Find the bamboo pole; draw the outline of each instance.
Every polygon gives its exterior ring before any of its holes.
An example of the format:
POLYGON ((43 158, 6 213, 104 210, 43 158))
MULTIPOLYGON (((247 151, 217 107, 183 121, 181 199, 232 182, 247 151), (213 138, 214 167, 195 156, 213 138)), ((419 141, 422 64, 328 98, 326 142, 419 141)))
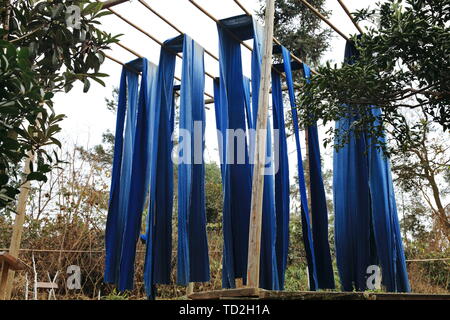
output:
MULTIPOLYGON (((135 51, 122 44, 119 42, 116 43, 116 44, 134 55, 139 58, 143 58, 143 56, 135 51)), ((204 92, 204 96, 205 95, 210 98, 213 99, 214 97, 210 94, 206 92, 204 92)), ((181 78, 175 75, 174 78, 179 81, 181 82, 181 78)), ((121 62, 117 61, 119 60, 114 59, 115 61, 122 65, 126 65, 121 62)), ((112 57, 106 56, 112 60, 114 60, 110 58, 112 57)))
POLYGON ((270 76, 272 61, 273 32, 274 16, 274 0, 266 0, 265 26, 264 43, 263 41, 264 54, 262 60, 262 65, 261 80, 258 101, 258 111, 256 128, 255 149, 255 159, 253 175, 251 205, 249 236, 248 265, 247 272, 248 286, 252 288, 259 288, 260 260, 261 238, 262 212, 263 195, 264 183, 264 177, 266 146, 267 130, 266 131, 269 102, 270 76))
POLYGON ((354 18, 346 6, 343 2, 342 0, 337 0, 350 19, 354 25, 362 35, 363 31, 362 28, 358 25, 354 18))
MULTIPOLYGON (((112 9, 108 8, 109 11, 111 12, 126 23, 142 33, 157 43, 162 47, 164 47, 164 44, 159 40, 155 37, 138 26, 123 16, 112 9)), ((214 80, 215 78, 214 76, 206 71, 205 70, 205 74, 209 77, 214 80)), ((173 52, 178 57, 182 60, 182 55, 179 53, 173 52)), ((168 49, 166 50, 170 51, 172 50, 168 49)))
MULTIPOLYGON (((189 0, 193 5, 207 16, 217 24, 223 27, 223 24, 202 7, 193 0, 189 0)), ((253 51, 253 49, 247 44, 243 41, 242 42, 239 38, 226 28, 224 28, 231 37, 237 41, 246 48, 251 51, 253 51)), ((278 73, 281 77, 285 78, 285 73, 281 72, 272 66, 273 70, 278 73)), ((294 86, 299 87, 301 86, 298 83, 294 83, 294 86)), ((286 89, 287 91, 287 86, 286 89)))
POLYGON ((349 38, 335 26, 315 8, 309 3, 305 0, 298 0, 300 1, 306 6, 319 18, 326 23, 336 32, 342 37, 346 40, 349 41, 349 38))
MULTIPOLYGON (((163 21, 170 26, 180 34, 184 34, 184 32, 177 27, 175 25, 165 18, 155 10, 146 2, 143 0, 137 0, 143 5, 150 11, 163 21)), ((206 54, 210 56, 212 58, 217 61, 219 61, 218 57, 206 49, 204 49, 206 54)))
MULTIPOLYGON (((120 61, 113 57, 106 54, 105 53, 105 57, 114 62, 128 69, 133 72, 141 74, 140 73, 140 72, 134 69, 128 65, 120 61)), ((209 104, 214 103, 214 97, 210 94, 206 92, 204 92, 204 95, 208 96, 210 98, 205 100, 205 105, 209 104)), ((173 77, 179 81, 181 81, 181 79, 179 77, 175 76, 173 77)), ((126 47, 122 45, 119 45, 125 49, 126 47)), ((204 107, 208 110, 209 110, 209 107, 204 107)))
POLYGON ((131 0, 109 0, 107 1, 102 2, 103 4, 102 8, 104 9, 108 9, 108 8, 127 2, 131 0))

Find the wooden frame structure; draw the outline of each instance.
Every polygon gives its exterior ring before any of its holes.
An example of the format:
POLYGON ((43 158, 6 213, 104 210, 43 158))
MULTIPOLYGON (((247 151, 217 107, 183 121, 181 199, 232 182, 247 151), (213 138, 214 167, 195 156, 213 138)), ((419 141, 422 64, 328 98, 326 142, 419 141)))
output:
MULTIPOLYGON (((264 184, 263 174, 266 139, 267 115, 269 103, 270 81, 270 71, 272 67, 272 53, 273 41, 278 45, 282 44, 273 36, 273 26, 275 6, 275 0, 266 0, 264 51, 262 67, 260 91, 258 96, 259 108, 257 123, 257 127, 255 161, 253 177, 249 240, 248 268, 247 272, 248 284, 245 288, 193 293, 193 283, 188 286, 188 298, 193 299, 245 298, 262 299, 299 299, 306 300, 310 299, 345 300, 377 300, 428 299, 431 295, 415 294, 325 292, 278 292, 259 289, 260 252, 262 209, 262 199, 264 184)), ((17 258, 19 252, 25 213, 26 199, 28 195, 29 187, 29 182, 23 185, 19 196, 17 213, 10 248, 10 253, 0 252, 0 261, 1 270, 0 279, 0 299, 9 299, 11 294, 14 272, 25 269, 26 265, 17 258)), ((103 9, 107 9, 119 18, 157 43, 162 46, 162 42, 110 8, 131 0, 109 0, 103 2, 103 9)), ((335 26, 315 8, 305 0, 297 0, 302 3, 343 38, 348 41, 350 39, 335 26)), ((181 34, 181 30, 153 9, 143 0, 137 0, 143 5, 175 30, 181 34)), ((193 0, 187 0, 204 14, 218 24, 218 20, 193 0)), ((341 0, 337 0, 360 33, 362 30, 355 21, 346 7, 341 0)), ((119 46, 138 57, 142 57, 140 54, 118 42, 119 46)), ((450 295, 432 295, 432 299, 443 299, 450 300, 450 295)), ((246 14, 251 15, 238 0, 233 0, 246 14)), ((124 63, 106 54, 108 59, 125 67, 124 63)), ((214 96, 204 92, 209 99, 206 103, 214 103, 214 96)), ((29 163, 32 159, 32 155, 28 156, 25 167, 25 174, 29 167, 29 163)), ((297 62, 304 63, 301 59, 291 53, 291 57, 297 62)), ((218 61, 217 57, 206 49, 206 54, 218 61)), ((241 40, 242 45, 248 49, 253 49, 241 40)), ((206 75, 214 80, 214 76, 205 71, 206 75)), ((315 70, 311 69, 312 74, 318 74, 315 70)), ((181 58, 181 54, 176 54, 181 58)))

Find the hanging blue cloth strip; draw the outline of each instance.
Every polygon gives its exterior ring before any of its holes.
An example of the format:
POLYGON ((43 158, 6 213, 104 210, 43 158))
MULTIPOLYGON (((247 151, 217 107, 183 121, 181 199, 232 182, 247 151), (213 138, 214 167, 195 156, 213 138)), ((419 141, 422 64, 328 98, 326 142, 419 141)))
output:
POLYGON ((166 45, 171 40, 167 40, 161 49, 157 78, 150 108, 151 129, 150 134, 152 143, 150 151, 150 191, 147 226, 146 256, 144 268, 144 282, 148 298, 155 298, 155 284, 170 284, 172 249, 172 220, 173 198, 173 167, 171 155, 173 145, 171 138, 174 127, 174 97, 173 90, 174 86, 175 56, 174 50, 167 50, 166 45))
MULTIPOLYGON (((310 177, 312 229, 317 272, 318 288, 323 289, 334 289, 335 285, 328 236, 328 215, 327 204, 321 169, 321 161, 319 141, 317 125, 313 124, 307 128, 308 136, 309 171, 310 177)), ((310 67, 303 62, 304 77, 309 81, 311 74, 310 67)))
POLYGON ((301 208, 302 230, 303 238, 307 259, 308 265, 310 290, 315 290, 318 288, 317 273, 314 248, 313 239, 311 230, 305 181, 302 158, 299 131, 297 108, 293 82, 292 72, 290 60, 290 53, 286 48, 282 47, 282 53, 284 66, 292 114, 294 132, 296 144, 298 173, 299 186, 301 202, 301 208))
MULTIPOLYGON (((395 196, 389 161, 383 154, 380 148, 377 147, 377 143, 368 138, 369 152, 368 151, 369 165, 369 183, 371 199, 373 223, 377 252, 382 269, 382 275, 383 283, 386 287, 387 291, 394 292, 411 292, 409 283, 402 240, 398 218, 395 196)), ((380 108, 373 107, 371 111, 376 118, 375 125, 380 125, 379 120, 381 113, 380 108)), ((384 137, 380 142, 384 142, 384 137)))
MULTIPOLYGON (((230 288, 235 287, 235 278, 246 278, 249 222, 251 195, 251 183, 252 167, 249 163, 249 157, 247 147, 245 117, 249 128, 254 129, 256 124, 257 106, 257 97, 252 93, 252 104, 250 109, 250 96, 248 82, 242 75, 242 67, 240 43, 236 39, 245 40, 254 38, 254 49, 252 59, 252 92, 258 92, 261 68, 262 28, 250 17, 243 15, 222 20, 218 23, 219 39, 220 73, 219 89, 215 89, 216 113, 218 128, 223 134, 220 142, 223 165, 222 174, 224 197, 223 223, 224 235, 223 287, 230 288), (244 132, 243 139, 246 148, 238 148, 234 140, 239 132, 244 132), (226 129, 239 130, 225 134, 226 129)), ((268 174, 265 178, 265 184, 263 200, 263 216, 262 229, 260 286, 267 289, 278 289, 278 275, 276 271, 275 237, 276 231, 273 179, 273 174, 268 174)), ((267 141, 269 146, 267 156, 272 157, 271 144, 271 137, 269 133, 267 141)))
POLYGON ((224 238, 222 284, 223 288, 235 288, 235 278, 246 279, 250 206, 251 198, 251 170, 248 159, 245 118, 245 110, 244 79, 242 73, 242 67, 240 43, 233 39, 227 30, 218 25, 219 47, 220 81, 215 83, 215 105, 217 129, 219 130, 219 147, 221 156, 223 191, 223 234, 224 238), (244 153, 238 158, 236 145, 237 141, 232 130, 241 130, 244 134, 244 150, 239 150, 244 153))
POLYGON ((289 226, 290 204, 290 193, 289 170, 287 142, 285 127, 285 122, 282 91, 281 84, 281 79, 279 73, 272 71, 272 93, 273 115, 273 124, 274 132, 278 129, 279 154, 278 164, 275 165, 278 169, 275 176, 275 196, 276 218, 276 249, 279 290, 284 290, 285 272, 287 264, 288 251, 289 247, 289 226))
POLYGON ((119 94, 119 98, 115 138, 115 149, 110 197, 110 202, 107 221, 106 244, 105 282, 117 284, 118 290, 122 291, 133 288, 135 254, 137 241, 139 237, 142 213, 148 189, 148 177, 149 139, 148 134, 149 94, 154 84, 156 66, 143 58, 132 61, 125 66, 122 72, 119 94), (142 72, 141 86, 138 93, 138 74, 127 69, 130 69, 142 72))
POLYGON ((178 166, 178 264, 177 272, 178 284, 186 286, 189 282, 206 282, 210 279, 208 248, 206 232, 205 191, 205 170, 203 157, 205 121, 204 90, 205 83, 204 74, 204 49, 191 39, 187 34, 176 39, 172 43, 178 40, 183 40, 183 55, 180 109, 180 138, 179 145, 182 149, 179 156, 181 160, 178 166))
MULTIPOLYGON (((383 283, 389 291, 410 291, 399 227, 391 174, 388 160, 366 134, 357 135, 350 130, 348 143, 334 153, 334 176, 333 181, 335 209, 335 237, 337 262, 342 286, 344 291, 360 290, 366 290, 367 286, 368 266, 381 264, 383 283)), ((358 121, 357 117, 351 114, 351 106, 342 106, 349 111, 349 116, 339 120, 336 124, 336 128, 342 132, 348 132, 353 121, 358 121)), ((345 54, 346 63, 353 64, 357 60, 359 53, 351 42, 347 42, 345 54)), ((379 117, 381 111, 377 108, 373 107, 371 111, 375 117, 379 117)))

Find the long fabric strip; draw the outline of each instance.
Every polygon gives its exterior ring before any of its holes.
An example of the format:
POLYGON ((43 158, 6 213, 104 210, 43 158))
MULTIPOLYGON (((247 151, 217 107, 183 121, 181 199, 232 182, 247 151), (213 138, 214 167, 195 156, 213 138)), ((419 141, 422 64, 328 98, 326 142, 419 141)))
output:
POLYGON ((115 137, 115 149, 106 234, 105 282, 117 284, 119 292, 133 288, 135 254, 141 226, 141 218, 148 187, 149 172, 148 167, 149 150, 148 121, 150 101, 149 95, 154 84, 156 66, 150 63, 145 58, 132 61, 126 65, 142 72, 141 85, 138 91, 138 74, 130 71, 124 66, 121 78, 115 137))
POLYGON ((300 141, 297 108, 294 90, 290 58, 290 53, 286 48, 282 47, 282 51, 283 61, 291 107, 297 155, 297 164, 299 185, 301 204, 301 215, 303 240, 307 258, 308 265, 310 290, 315 290, 318 288, 317 273, 314 248, 313 239, 311 230, 305 181, 300 141))
MULTIPOLYGON (((349 111, 349 116, 337 121, 336 128, 342 132, 349 132, 348 143, 334 153, 334 176, 333 181, 335 209, 335 237, 337 262, 343 290, 350 291, 355 289, 361 291, 367 289, 368 266, 381 264, 383 283, 388 291, 410 291, 400 233, 389 161, 378 148, 378 142, 373 140, 366 134, 357 135, 350 130, 352 122, 359 119, 350 113, 352 107, 342 106, 349 111)), ((353 64, 358 59, 358 52, 350 41, 346 46, 345 58, 347 63, 353 64)), ((370 111, 378 119, 381 113, 379 108, 372 107, 370 111)))
POLYGON ((273 116, 273 123, 274 133, 278 129, 279 157, 277 165, 276 163, 277 171, 275 177, 275 196, 276 218, 276 252, 279 290, 284 290, 285 272, 286 271, 289 243, 289 225, 290 203, 290 193, 289 170, 287 143, 285 128, 285 122, 282 91, 281 84, 281 78, 277 72, 272 72, 272 94, 273 116))
MULTIPOLYGON (((312 229, 316 262, 317 274, 318 288, 323 289, 334 289, 335 285, 328 236, 328 215, 327 204, 321 168, 321 161, 319 141, 317 125, 316 124, 307 127, 308 137, 309 173, 310 178, 312 229)), ((311 73, 309 67, 303 62, 304 77, 309 81, 311 73)))
POLYGON ((208 248, 206 232, 205 193, 205 170, 203 157, 204 145, 205 116, 204 105, 204 88, 205 84, 204 73, 204 49, 185 34, 183 38, 183 56, 180 109, 180 142, 181 150, 179 155, 180 161, 178 168, 178 255, 177 279, 178 284, 186 286, 189 282, 206 282, 210 279, 208 248))
MULTIPOLYGON (((403 292, 411 292, 407 271, 398 217, 390 166, 388 159, 383 155, 381 150, 377 147, 377 143, 373 143, 371 138, 368 138, 369 150, 369 183, 371 198, 373 222, 376 246, 380 263, 382 268, 382 275, 383 283, 388 291, 403 292)), ((381 115, 381 108, 373 108, 372 113, 377 119, 375 125, 380 125, 378 120, 381 115)))
POLYGON ((155 292, 155 284, 170 284, 172 248, 172 220, 173 198, 173 167, 171 159, 172 145, 171 137, 174 127, 174 97, 173 92, 175 64, 175 54, 165 48, 167 40, 161 50, 157 78, 151 106, 151 113, 150 117, 152 125, 150 133, 152 140, 150 159, 150 191, 147 226, 146 255, 144 269, 144 282, 148 298, 154 298, 155 292))
MULTIPOLYGON (((240 44, 235 37, 245 40, 254 38, 254 48, 252 56, 252 92, 258 92, 261 70, 262 28, 250 17, 244 15, 222 20, 218 23, 219 39, 220 75, 219 88, 215 90, 219 95, 215 96, 216 106, 216 119, 219 129, 223 133, 227 130, 232 129, 223 135, 220 143, 223 164, 222 175, 224 198, 223 222, 224 236, 223 287, 230 288, 235 287, 235 278, 246 278, 250 205, 251 199, 251 183, 252 167, 249 163, 248 149, 253 154, 252 145, 247 149, 245 118, 249 129, 255 129, 258 108, 257 101, 257 94, 252 94, 252 103, 250 109, 248 81, 243 78, 240 44), (243 143, 238 146, 235 142, 239 144, 239 140, 243 143)), ((276 268, 275 236, 276 230, 273 174, 266 174, 263 200, 260 287, 268 289, 278 289, 278 276, 276 268)), ((272 158, 271 137, 268 133, 267 144, 268 142, 267 155, 272 158)), ((274 170, 270 166, 267 171, 274 170)))
POLYGON ((235 40, 219 24, 218 29, 219 45, 220 83, 216 83, 215 98, 216 121, 219 132, 219 145, 221 157, 223 190, 223 234, 224 238, 222 284, 223 288, 235 288, 235 278, 246 279, 250 206, 251 198, 251 170, 248 160, 247 143, 246 139, 244 81, 242 73, 242 67, 240 43, 235 40), (234 136, 234 132, 242 132, 244 139, 239 140, 245 144, 239 148, 242 154, 239 160, 237 153, 237 140, 234 136))

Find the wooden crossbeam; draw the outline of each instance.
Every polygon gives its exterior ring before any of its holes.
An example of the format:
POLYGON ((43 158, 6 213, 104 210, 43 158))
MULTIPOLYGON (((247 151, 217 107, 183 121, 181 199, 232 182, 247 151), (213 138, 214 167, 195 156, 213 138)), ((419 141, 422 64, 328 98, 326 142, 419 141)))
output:
POLYGON ((15 271, 27 269, 25 268, 27 267, 20 259, 16 258, 8 253, 4 252, 0 252, 0 264, 2 263, 7 266, 10 270, 15 270, 15 271))

